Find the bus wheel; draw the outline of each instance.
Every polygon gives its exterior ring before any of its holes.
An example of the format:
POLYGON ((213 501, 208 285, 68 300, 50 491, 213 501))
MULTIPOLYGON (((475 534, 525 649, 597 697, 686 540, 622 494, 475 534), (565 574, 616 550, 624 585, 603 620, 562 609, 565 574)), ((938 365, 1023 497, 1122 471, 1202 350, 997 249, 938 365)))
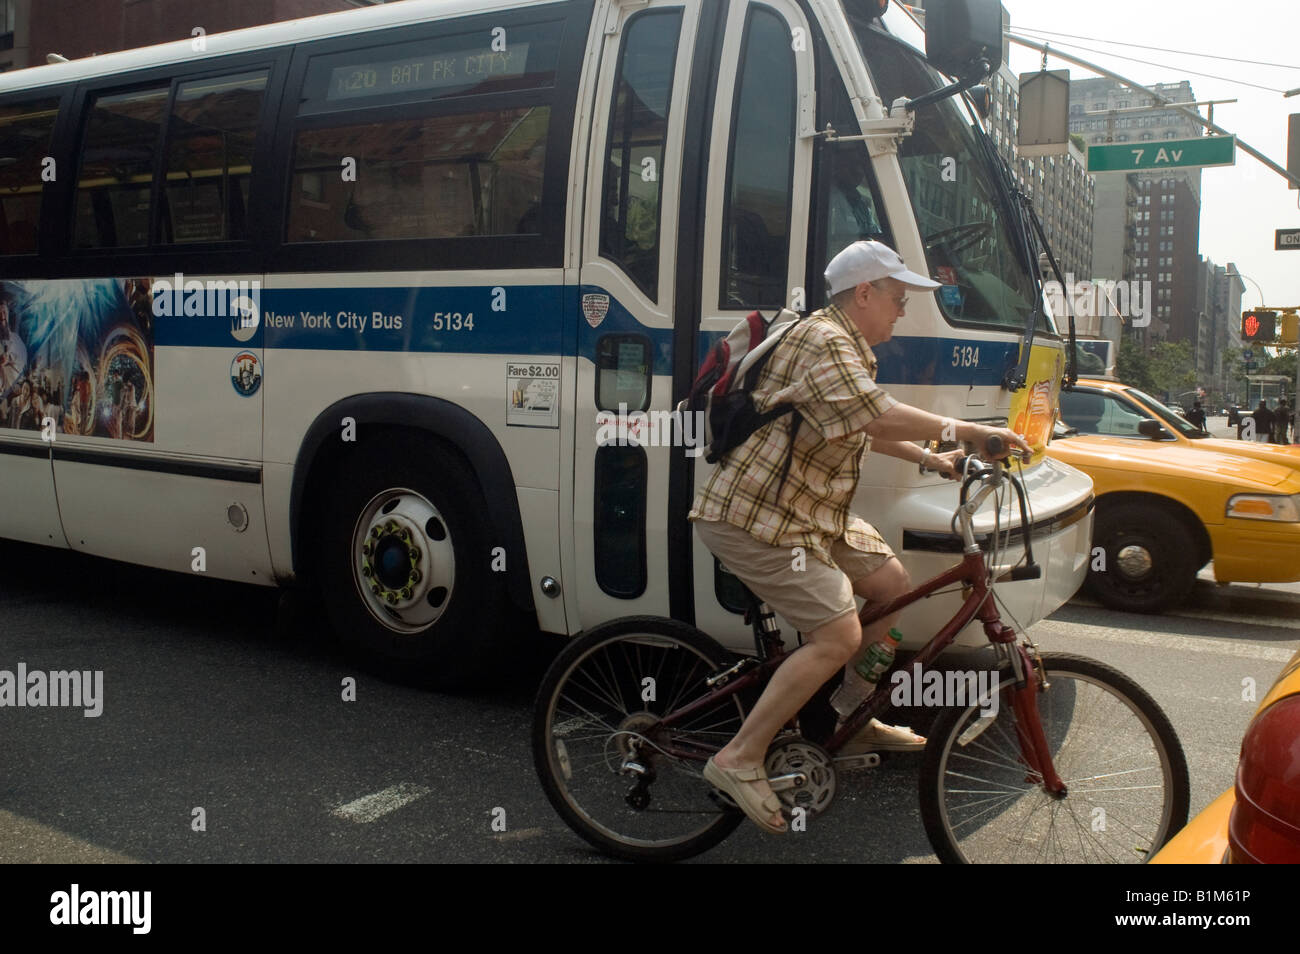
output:
POLYGON ((512 615, 503 572, 493 572, 486 503, 469 468, 455 453, 402 443, 378 453, 363 451, 348 458, 331 475, 320 535, 319 574, 324 601, 342 640, 438 688, 459 688, 477 683, 511 643, 512 615))

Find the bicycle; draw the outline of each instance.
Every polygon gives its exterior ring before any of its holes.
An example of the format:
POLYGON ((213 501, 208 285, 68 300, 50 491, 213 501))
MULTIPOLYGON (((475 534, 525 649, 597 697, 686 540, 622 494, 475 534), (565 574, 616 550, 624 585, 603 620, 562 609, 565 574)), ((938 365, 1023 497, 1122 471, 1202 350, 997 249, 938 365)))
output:
MULTIPOLYGON (((1022 642, 998 614, 995 583, 1040 577, 1026 533, 1024 562, 993 579, 1000 533, 995 523, 988 563, 973 530, 974 513, 1006 480, 1017 493, 1024 528, 1029 526, 1024 487, 1001 461, 986 463, 971 455, 963 459, 959 502, 955 517, 964 547, 962 561, 888 604, 864 606, 858 617, 865 626, 957 583, 966 593, 962 606, 909 663, 924 674, 965 625, 978 618, 996 655, 997 706, 987 698, 940 710, 923 751, 918 790, 926 834, 942 862, 1020 861, 1144 862, 1187 823, 1190 790, 1186 760, 1176 733, 1158 704, 1130 678, 1101 662, 1070 654, 1040 653, 1027 635, 1022 642)), ((788 655, 771 611, 751 593, 746 620, 753 628, 756 654, 739 657, 693 626, 660 617, 626 617, 597 627, 565 648, 543 678, 535 706, 533 736, 534 765, 551 804, 574 831, 601 851, 629 861, 671 861, 697 855, 723 841, 745 816, 701 777, 704 762, 736 734, 746 707, 788 655)), ((889 672, 842 726, 819 743, 808 727, 825 716, 824 694, 838 673, 774 740, 764 765, 787 818, 802 809, 807 820, 826 812, 835 798, 838 769, 876 767, 880 755, 834 756, 870 719, 884 714, 891 703, 889 672)), ((1003 453, 990 440, 989 455, 1003 453)))

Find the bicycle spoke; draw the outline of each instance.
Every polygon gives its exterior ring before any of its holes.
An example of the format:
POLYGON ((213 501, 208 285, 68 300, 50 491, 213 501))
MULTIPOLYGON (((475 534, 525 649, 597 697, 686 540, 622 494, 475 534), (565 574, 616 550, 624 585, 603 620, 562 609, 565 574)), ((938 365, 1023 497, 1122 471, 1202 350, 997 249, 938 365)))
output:
POLYGON ((1005 698, 997 716, 965 747, 956 741, 975 724, 974 708, 939 720, 943 741, 926 763, 930 776, 921 793, 938 792, 938 814, 922 817, 937 847, 950 846, 964 859, 978 861, 1121 863, 1146 860, 1171 832, 1171 802, 1178 799, 1180 813, 1186 809, 1186 774, 1181 749, 1157 706, 1108 666, 1074 656, 1044 656, 1051 688, 1037 697, 1038 713, 1052 766, 1067 788, 1062 799, 1047 794, 1041 775, 1026 765, 1014 708, 1005 698))

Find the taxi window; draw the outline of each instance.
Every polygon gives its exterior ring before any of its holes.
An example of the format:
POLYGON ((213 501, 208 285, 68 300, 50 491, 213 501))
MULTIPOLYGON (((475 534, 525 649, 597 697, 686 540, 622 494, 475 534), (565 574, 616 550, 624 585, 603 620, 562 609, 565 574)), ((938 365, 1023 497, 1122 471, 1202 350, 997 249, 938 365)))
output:
POLYGON ((1130 402, 1115 395, 1081 390, 1061 392, 1061 417, 1066 424, 1082 434, 1138 438, 1147 439, 1137 431, 1139 423, 1150 416, 1130 402))
POLYGON ((1104 410, 1095 433, 1108 436, 1140 438, 1144 440, 1148 439, 1139 433, 1138 426, 1142 420, 1149 419, 1149 415, 1131 403, 1114 395, 1105 395, 1104 410))

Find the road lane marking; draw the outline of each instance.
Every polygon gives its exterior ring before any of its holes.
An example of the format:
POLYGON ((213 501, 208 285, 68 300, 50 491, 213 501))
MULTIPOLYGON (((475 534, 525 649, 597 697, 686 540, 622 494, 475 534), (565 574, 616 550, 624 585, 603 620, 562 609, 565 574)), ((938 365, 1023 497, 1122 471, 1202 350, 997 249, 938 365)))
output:
POLYGON ((334 817, 359 823, 370 823, 428 794, 432 790, 427 787, 411 783, 400 783, 379 792, 367 795, 334 809, 331 813, 334 817))
POLYGON ((1150 633, 1145 631, 1054 620, 1043 620, 1031 627, 1031 636, 1049 635, 1054 637, 1095 639, 1130 645, 1139 645, 1173 650, 1197 652, 1286 663, 1295 654, 1297 646, 1293 645, 1289 648, 1273 648, 1242 641, 1150 633))

